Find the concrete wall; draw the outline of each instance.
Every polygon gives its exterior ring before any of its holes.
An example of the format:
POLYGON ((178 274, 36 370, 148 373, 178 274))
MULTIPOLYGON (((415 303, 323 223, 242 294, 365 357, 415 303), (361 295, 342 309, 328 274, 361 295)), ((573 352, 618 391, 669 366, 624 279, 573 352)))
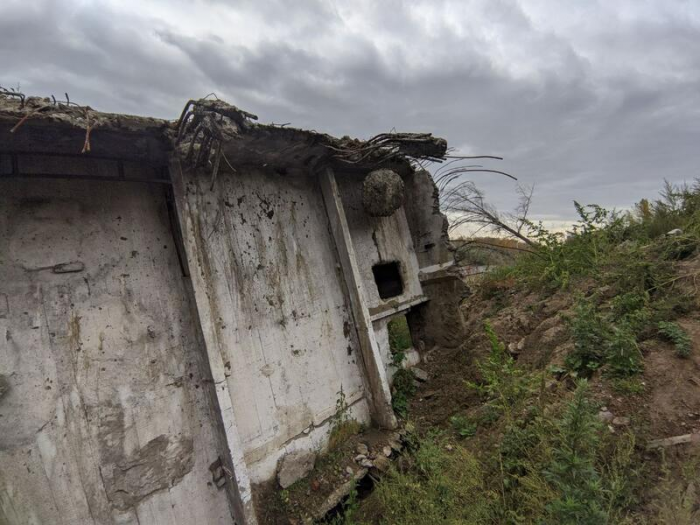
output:
MULTIPOLYGON (((273 478, 280 457, 295 450, 324 449, 342 391, 353 418, 366 423, 372 416, 390 429, 395 425, 386 373, 392 374, 386 326, 389 318, 425 302, 411 224, 421 221, 402 208, 386 219, 366 216, 361 203, 361 177, 339 173, 322 188, 318 175, 283 176, 249 168, 219 175, 213 183, 207 174, 183 170, 174 162, 176 215, 168 217, 165 186, 119 182, 15 179, 0 182, 0 523, 71 523, 232 523, 232 513, 247 523, 255 523, 250 485, 273 478), (373 264, 398 260, 405 289, 400 296, 381 300, 371 270, 373 264), (210 467, 221 457, 229 483, 220 490, 213 481, 210 467), (182 267, 174 246, 182 230, 182 267), (362 319, 362 339, 358 339, 358 314, 362 319), (337 243, 344 245, 342 268, 337 243), (329 215, 338 223, 332 232, 329 215)), ((89 177, 99 165, 89 161, 61 162, 61 172, 89 177)), ((47 174, 54 166, 46 158, 25 160, 23 169, 47 174)), ((149 178, 160 172, 128 165, 126 177, 149 178)), ((420 327, 440 311, 421 306, 420 327)), ((106 164, 96 171, 111 174, 114 167, 106 164)))
POLYGON ((454 257, 450 248, 447 218, 440 212, 439 192, 429 172, 419 169, 405 178, 405 211, 420 270, 418 275, 423 292, 430 300, 419 307, 412 310, 407 317, 412 328, 414 343, 420 342, 419 347, 431 347, 435 345, 450 347, 456 347, 463 343, 466 337, 465 326, 460 307, 461 300, 467 293, 466 287, 459 276, 454 270, 454 257))
POLYGON ((419 270, 408 225, 403 207, 388 217, 371 217, 364 211, 362 203, 362 177, 339 174, 337 176, 340 192, 347 217, 351 236, 358 256, 358 263, 362 277, 365 299, 372 314, 378 313, 390 304, 396 305, 421 298, 422 291, 418 277, 419 270), (383 301, 379 295, 372 270, 376 263, 399 261, 404 286, 402 295, 383 301))
POLYGON ((447 218, 440 212, 439 193, 430 173, 425 170, 418 170, 408 175, 405 179, 405 197, 404 206, 418 262, 421 269, 452 263, 454 259, 450 251, 447 218))
POLYGON ((369 418, 366 389, 356 333, 317 177, 271 175, 261 171, 240 169, 236 174, 220 174, 213 187, 206 176, 186 171, 183 176, 183 222, 201 316, 205 320, 207 337, 224 366, 222 377, 229 395, 238 436, 244 453, 241 468, 246 468, 253 484, 273 477, 278 459, 286 453, 301 449, 321 448, 325 444, 341 388, 357 419, 366 422, 369 418))
POLYGON ((225 453, 211 395, 212 384, 206 365, 191 302, 174 247, 162 187, 131 183, 97 183, 88 181, 0 180, 0 379, 4 385, 0 392, 0 524, 89 524, 93 523, 156 524, 233 523, 225 490, 216 488, 208 467, 225 453))

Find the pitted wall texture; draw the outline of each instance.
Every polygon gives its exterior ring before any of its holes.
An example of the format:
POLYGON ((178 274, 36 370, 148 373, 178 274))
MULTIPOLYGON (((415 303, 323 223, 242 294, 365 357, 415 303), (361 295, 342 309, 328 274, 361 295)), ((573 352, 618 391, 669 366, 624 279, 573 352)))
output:
POLYGON ((0 467, 0 523, 45 524, 154 524, 233 523, 225 493, 213 484, 209 466, 222 454, 208 390, 213 387, 201 362, 199 340, 189 298, 173 244, 162 187, 130 183, 96 183, 88 181, 0 181, 0 467))
POLYGON ((414 251, 410 232, 403 207, 398 208, 394 213, 387 217, 371 217, 365 212, 362 202, 362 179, 350 176, 338 176, 340 192, 347 217, 350 232, 358 257, 358 263, 362 277, 365 299, 371 311, 388 303, 400 303, 423 295, 418 277, 418 264, 414 251), (376 263, 398 261, 403 282, 403 294, 387 301, 381 300, 374 278, 372 268, 376 263))
POLYGON ((278 459, 285 453, 322 446, 328 435, 330 419, 336 412, 341 392, 359 420, 367 421, 369 415, 357 336, 320 189, 316 177, 271 175, 258 170, 240 170, 234 174, 220 174, 212 188, 208 178, 186 171, 184 189, 190 230, 185 235, 194 239, 196 266, 206 284, 207 309, 212 315, 230 394, 248 471, 253 482, 264 481, 274 475, 278 459))

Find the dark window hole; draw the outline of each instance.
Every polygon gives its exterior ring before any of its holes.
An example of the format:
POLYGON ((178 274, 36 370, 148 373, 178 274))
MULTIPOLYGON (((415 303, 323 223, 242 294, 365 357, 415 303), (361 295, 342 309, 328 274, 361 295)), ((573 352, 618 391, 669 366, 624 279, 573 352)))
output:
POLYGON ((395 262, 383 263, 374 265, 372 269, 379 295, 381 299, 386 299, 398 296, 403 293, 403 283, 401 277, 399 262, 395 262))

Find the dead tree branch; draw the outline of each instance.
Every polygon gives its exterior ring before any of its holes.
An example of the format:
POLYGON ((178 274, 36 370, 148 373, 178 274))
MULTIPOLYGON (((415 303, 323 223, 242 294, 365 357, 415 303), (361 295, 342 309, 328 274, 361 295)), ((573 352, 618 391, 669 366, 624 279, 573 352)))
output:
POLYGON ((488 228, 496 232, 518 240, 533 248, 537 248, 537 244, 522 233, 523 226, 526 222, 533 190, 522 190, 520 204, 516 213, 511 215, 501 213, 493 206, 486 201, 484 194, 472 181, 466 181, 445 188, 442 194, 442 203, 443 209, 451 219, 450 229, 453 231, 466 224, 473 224, 488 228))

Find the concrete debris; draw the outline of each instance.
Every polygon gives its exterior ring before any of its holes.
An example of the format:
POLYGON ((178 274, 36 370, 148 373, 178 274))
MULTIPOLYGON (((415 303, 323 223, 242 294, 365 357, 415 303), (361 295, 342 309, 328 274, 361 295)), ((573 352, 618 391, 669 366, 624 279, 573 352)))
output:
POLYGON ((374 468, 381 472, 385 472, 389 470, 391 463, 391 462, 387 457, 379 456, 374 461, 374 468))
POLYGON ((428 381, 429 376, 427 372, 419 368, 413 368, 412 371, 415 378, 419 381, 424 382, 428 381))
POLYGON ((646 447, 648 451, 651 450, 686 443, 696 443, 700 442, 700 433, 694 433, 692 434, 688 434, 670 437, 668 438, 653 440, 649 441, 646 447))
POLYGON ((411 348, 404 351, 404 358, 401 364, 402 368, 408 369, 413 367, 420 363, 421 358, 419 352, 412 348, 411 348))
POLYGON ((277 477, 279 485, 283 488, 287 488, 297 481, 305 477, 313 469, 316 458, 316 453, 304 451, 296 451, 284 456, 280 462, 277 477))
POLYGON ((354 459, 355 462, 359 463, 363 460, 367 458, 367 455, 365 454, 358 454, 354 459))
POLYGON ((368 469, 359 469, 352 478, 333 491, 328 497, 323 504, 318 507, 313 514, 313 520, 308 523, 314 523, 324 518, 329 511, 337 506, 355 487, 358 481, 367 475, 368 469))
POLYGON ((358 454, 366 456, 369 454, 369 450, 367 445, 363 443, 358 443, 356 450, 358 454))
POLYGON ((598 419, 606 423, 612 422, 615 418, 612 412, 605 410, 601 410, 598 414, 598 419))
POLYGON ((404 196, 404 183, 400 176, 394 171, 386 169, 381 169, 370 172, 364 180, 363 185, 363 206, 368 215, 375 217, 387 217, 391 215, 403 204, 404 196))
POLYGON ((359 462, 360 466, 364 467, 365 468, 372 468, 374 465, 373 461, 370 460, 366 458, 364 459, 363 459, 359 462))

